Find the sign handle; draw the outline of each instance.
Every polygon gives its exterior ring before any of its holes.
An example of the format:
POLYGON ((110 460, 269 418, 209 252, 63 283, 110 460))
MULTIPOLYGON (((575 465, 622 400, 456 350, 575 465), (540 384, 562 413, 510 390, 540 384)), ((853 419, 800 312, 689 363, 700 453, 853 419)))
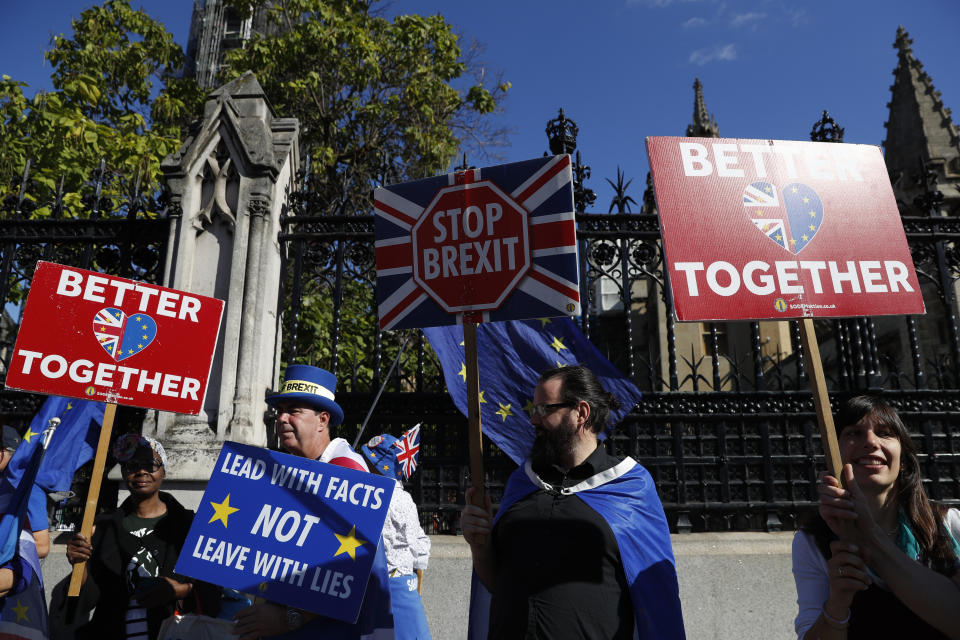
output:
POLYGON ((470 462, 471 484, 474 490, 474 505, 484 507, 484 493, 482 445, 482 436, 479 394, 479 377, 477 355, 477 323, 465 322, 463 326, 465 355, 466 382, 468 405, 468 436, 470 455, 470 462))
MULTIPOLYGON (((89 488, 81 526, 80 532, 89 542, 92 538, 93 523, 96 512, 114 420, 117 404, 112 402, 106 405, 89 488)), ((73 566, 68 593, 68 597, 77 597, 83 584, 86 568, 86 562, 80 562, 73 566)))
POLYGON ((802 346, 809 359, 810 383, 817 415, 819 428, 829 473, 842 482, 842 465, 834 423, 814 326, 812 317, 799 320, 800 324, 802 346))

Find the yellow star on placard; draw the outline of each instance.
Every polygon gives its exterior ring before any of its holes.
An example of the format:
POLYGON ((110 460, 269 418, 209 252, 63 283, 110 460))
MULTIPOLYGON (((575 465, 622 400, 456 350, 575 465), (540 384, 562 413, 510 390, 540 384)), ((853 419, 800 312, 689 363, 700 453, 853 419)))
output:
POLYGON ((142 337, 142 339, 146 340, 147 338, 148 340, 148 336, 145 333, 142 337))
POLYGON ((355 524, 347 535, 343 535, 334 533, 340 544, 338 550, 334 553, 334 558, 342 553, 346 553, 350 555, 351 559, 356 560, 356 549, 367 542, 356 537, 356 528, 355 524))
POLYGON ((772 190, 770 186, 768 186, 764 188, 764 191, 771 194, 772 190))
POLYGON ((71 410, 73 408, 72 406, 72 402, 68 402, 67 406, 64 413, 67 411, 71 410))
POLYGON ((122 312, 118 312, 120 311, 116 312, 115 317, 119 319, 120 318, 122 317, 122 312))
POLYGON ((147 329, 147 326, 146 325, 142 325, 141 328, 145 330, 147 329))
POLYGON ((809 225, 809 229, 812 231, 815 231, 816 229, 815 225, 811 225, 813 224, 809 225))
POLYGON ((809 213, 810 216, 815 218, 816 216, 816 212, 812 210, 809 213))
POLYGON ((459 376, 466 382, 467 372, 465 364, 466 363, 462 363, 461 369, 458 373, 459 376))
POLYGON ((28 431, 24 434, 23 439, 25 442, 30 443, 31 439, 34 435, 38 435, 38 432, 33 432, 31 428, 28 428, 28 431))
POLYGON ((132 354, 134 353, 133 349, 128 349, 128 354, 132 354))
POLYGON ((229 504, 230 494, 229 493, 221 503, 211 502, 210 503, 214 510, 214 514, 211 518, 208 523, 212 523, 216 520, 220 520, 226 529, 228 526, 228 517, 239 510, 238 508, 234 508, 229 504))
POLYGON ((797 193, 798 191, 796 187, 792 187, 792 193, 797 193))
POLYGON ((498 402, 500 409, 494 415, 499 415, 502 419, 502 421, 505 421, 507 417, 514 415, 511 409, 512 404, 503 404, 498 402))
POLYGON ((19 599, 17 601, 17 605, 11 609, 17 614, 16 622, 25 621, 29 622, 29 618, 27 614, 29 607, 23 605, 19 599))
POLYGON ((558 353, 562 350, 567 349, 560 339, 556 336, 553 336, 553 342, 549 346, 553 347, 558 353))
POLYGON ((762 209, 761 209, 757 211, 757 216, 759 217, 763 217, 764 215, 764 213, 762 209))
POLYGON ((383 471, 385 472, 389 472, 390 468, 389 465, 385 465, 387 464, 383 465, 383 471))
POLYGON ((796 244, 796 240, 795 239, 791 237, 790 242, 791 246, 792 245, 796 244))
POLYGON ((802 201, 804 204, 809 203, 809 198, 807 197, 803 197, 802 201))
POLYGON ((143 348, 143 345, 142 344, 138 344, 138 348, 141 349, 143 348))
POLYGON ((484 397, 485 391, 486 390, 480 390, 478 395, 480 404, 487 403, 487 402, 484 397))
POLYGON ((777 241, 781 241, 782 239, 782 235, 778 234, 775 237, 775 238, 777 241))
POLYGON ((141 321, 141 317, 139 315, 135 317, 134 318, 134 319, 136 322, 140 322, 141 321))
POLYGON ((809 239, 807 235, 805 234, 804 234, 801 236, 803 241, 807 241, 809 239))

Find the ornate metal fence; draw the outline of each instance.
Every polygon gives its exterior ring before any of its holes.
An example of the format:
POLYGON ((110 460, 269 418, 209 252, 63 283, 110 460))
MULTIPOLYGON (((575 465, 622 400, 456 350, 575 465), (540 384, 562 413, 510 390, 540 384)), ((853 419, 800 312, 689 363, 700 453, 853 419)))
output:
MULTIPOLYGON (((0 204, 0 299, 4 300, 0 313, 0 383, 4 382, 13 354, 13 347, 24 303, 37 261, 45 260, 159 284, 163 276, 169 220, 157 214, 162 208, 155 193, 142 193, 138 184, 127 193, 119 192, 119 179, 102 164, 79 192, 65 193, 63 181, 52 192, 34 180, 29 162, 21 174, 10 183, 9 194, 0 204)), ((0 386, 0 414, 3 422, 22 430, 39 408, 44 396, 11 391, 0 386)), ((145 411, 129 407, 120 407, 115 420, 115 434, 139 430, 145 411)), ((73 509, 74 504, 65 497, 59 511, 73 509)), ((90 476, 78 473, 79 483, 84 485, 90 476)), ((50 522, 61 522, 60 512, 50 522)))
MULTIPOLYGON (((815 498, 816 476, 825 466, 797 323, 719 323, 680 326, 673 321, 656 215, 649 192, 640 213, 631 213, 620 176, 614 204, 621 214, 577 214, 584 332, 645 393, 640 403, 619 427, 608 445, 614 453, 633 456, 652 473, 674 531, 790 529, 815 498)), ((282 286, 283 360, 314 363, 337 372, 347 419, 340 434, 352 441, 406 333, 412 339, 361 437, 402 430, 422 421, 421 467, 410 483, 428 531, 455 532, 464 489, 469 486, 466 423, 445 394, 437 361, 420 332, 378 332, 376 322, 372 215, 327 216, 302 193, 281 220, 280 242, 286 256, 282 286)), ((955 292, 959 264, 953 247, 960 238, 960 223, 938 215, 934 193, 904 207, 903 219, 926 298, 928 314, 922 317, 869 318, 817 321, 816 329, 833 402, 863 392, 880 393, 898 408, 916 440, 929 494, 937 500, 960 503, 960 430, 953 427, 960 408, 960 385, 955 292)), ((495 503, 514 464, 485 440, 485 479, 495 503)), ((571 151, 576 139, 561 117, 548 128, 553 153, 571 151)), ((581 183, 590 171, 577 158, 577 201, 582 207, 593 194, 581 183)))

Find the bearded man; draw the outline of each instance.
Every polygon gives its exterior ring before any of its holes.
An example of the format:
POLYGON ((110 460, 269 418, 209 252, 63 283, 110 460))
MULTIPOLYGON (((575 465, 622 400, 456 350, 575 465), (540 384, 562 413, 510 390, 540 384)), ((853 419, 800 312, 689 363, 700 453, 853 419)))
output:
MULTIPOLYGON (((633 638, 684 638, 684 633, 675 568, 666 517, 649 473, 628 456, 622 460, 609 454, 598 438, 619 401, 603 389, 593 372, 584 366, 570 366, 544 371, 535 390, 529 419, 537 435, 527 461, 510 477, 495 520, 488 495, 483 508, 474 504, 473 489, 468 490, 461 520, 463 536, 470 545, 475 574, 490 593, 487 637, 500 639, 633 638)), ((470 616, 479 615, 475 604, 470 616)), ((471 619, 471 630, 479 629, 471 619)))

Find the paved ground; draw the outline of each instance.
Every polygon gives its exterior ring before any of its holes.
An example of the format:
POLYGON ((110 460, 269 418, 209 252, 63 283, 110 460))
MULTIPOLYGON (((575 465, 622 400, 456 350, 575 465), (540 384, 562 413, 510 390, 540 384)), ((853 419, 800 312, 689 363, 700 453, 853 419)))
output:
MULTIPOLYGON (((717 533, 674 535, 673 540, 687 635, 690 640, 730 639, 747 640, 790 640, 794 638, 793 621, 796 611, 796 595, 791 571, 790 548, 792 533, 717 533)), ((432 536, 433 550, 423 589, 423 597, 434 640, 456 640, 466 637, 470 573, 469 549, 460 536, 432 536)), ((48 594, 53 585, 68 572, 69 567, 64 556, 65 540, 55 541, 43 568, 48 594)))

